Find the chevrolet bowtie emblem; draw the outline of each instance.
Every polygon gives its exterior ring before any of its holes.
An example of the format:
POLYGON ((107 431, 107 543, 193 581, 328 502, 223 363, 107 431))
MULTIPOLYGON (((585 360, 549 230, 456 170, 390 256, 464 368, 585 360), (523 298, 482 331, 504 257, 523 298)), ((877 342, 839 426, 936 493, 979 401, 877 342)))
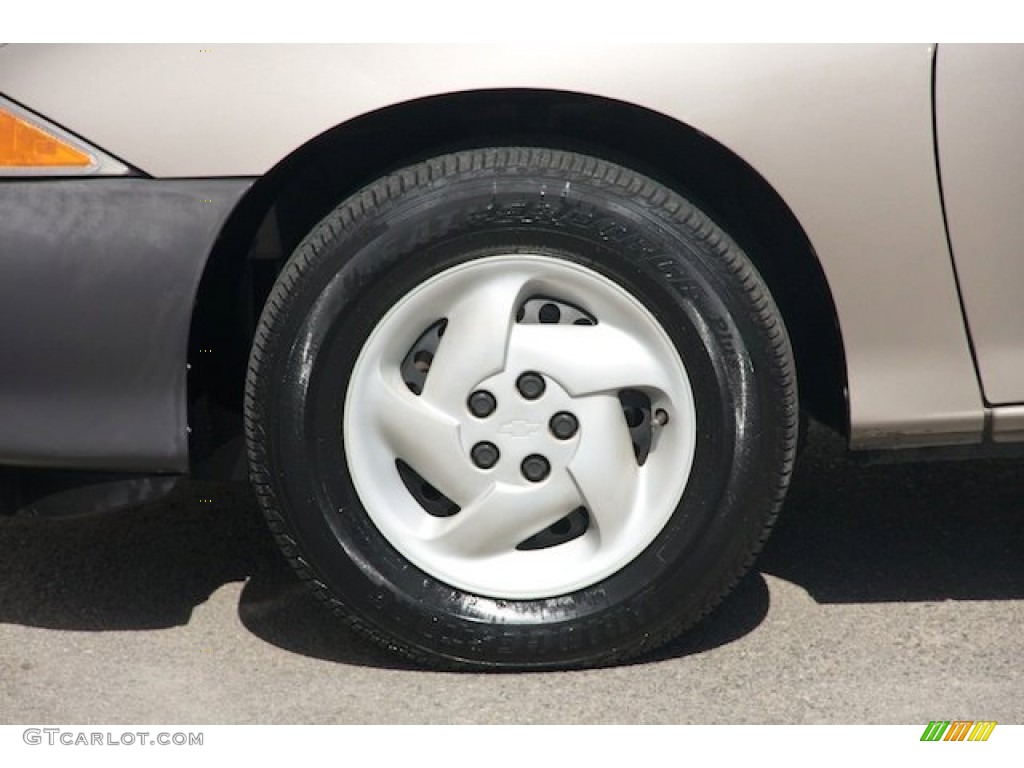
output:
POLYGON ((497 431, 501 434, 507 435, 514 438, 524 438, 536 434, 542 426, 538 423, 525 420, 517 419, 505 423, 500 426, 497 431))

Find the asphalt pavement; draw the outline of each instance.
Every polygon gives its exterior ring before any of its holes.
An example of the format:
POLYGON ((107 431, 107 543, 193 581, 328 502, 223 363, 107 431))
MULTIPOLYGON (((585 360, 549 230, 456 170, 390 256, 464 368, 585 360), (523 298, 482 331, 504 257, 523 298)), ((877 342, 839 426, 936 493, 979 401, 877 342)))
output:
POLYGON ((647 658, 616 668, 562 673, 498 674, 439 673, 417 669, 367 645, 319 607, 290 574, 265 531, 253 498, 242 488, 193 483, 158 504, 99 516, 64 519, 0 518, 0 723, 889 723, 914 724, 959 719, 1024 723, 1024 461, 865 466, 847 457, 838 438, 816 428, 801 459, 779 524, 755 569, 725 603, 694 632, 647 658))

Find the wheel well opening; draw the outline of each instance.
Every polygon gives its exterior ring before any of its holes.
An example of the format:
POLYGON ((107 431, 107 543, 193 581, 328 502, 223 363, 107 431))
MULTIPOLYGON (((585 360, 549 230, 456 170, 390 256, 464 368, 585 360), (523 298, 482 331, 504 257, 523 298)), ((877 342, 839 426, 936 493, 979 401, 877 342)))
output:
POLYGON ((704 134, 657 113, 621 102, 564 92, 505 90, 450 94, 390 107, 334 128, 301 147, 255 183, 227 222, 210 256, 196 297, 189 343, 189 398, 190 448, 193 465, 213 464, 215 475, 238 470, 237 450, 227 452, 229 469, 215 460, 225 446, 240 444, 242 399, 250 345, 264 302, 284 262, 309 231, 342 200, 380 176, 420 160, 453 150, 502 145, 544 146, 595 155, 637 170, 672 188, 699 206, 742 246, 762 274, 781 311, 793 343, 802 409, 843 434, 848 428, 845 361, 833 300, 816 256, 798 221, 770 184, 740 158, 704 134))

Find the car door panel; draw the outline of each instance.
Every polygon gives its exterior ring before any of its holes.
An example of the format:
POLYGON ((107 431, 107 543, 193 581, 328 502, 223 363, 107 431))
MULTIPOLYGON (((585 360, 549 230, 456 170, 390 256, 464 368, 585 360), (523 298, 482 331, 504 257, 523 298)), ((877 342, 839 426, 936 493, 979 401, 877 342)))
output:
POLYGON ((1024 126, 1024 46, 941 45, 938 50, 936 78, 936 122, 939 161, 949 236, 985 398, 992 405, 1024 402, 1024 215, 1024 150, 1020 149, 1024 126))

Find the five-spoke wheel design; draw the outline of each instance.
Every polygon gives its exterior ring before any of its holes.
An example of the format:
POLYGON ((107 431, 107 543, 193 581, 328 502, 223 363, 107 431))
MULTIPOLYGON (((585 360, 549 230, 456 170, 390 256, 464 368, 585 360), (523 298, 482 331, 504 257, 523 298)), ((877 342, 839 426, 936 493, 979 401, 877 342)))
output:
POLYGON ((696 414, 686 369, 670 339, 650 311, 624 289, 591 269, 548 255, 512 254, 491 256, 449 268, 407 294, 384 316, 368 339, 354 366, 344 412, 344 435, 350 472, 368 514, 393 547, 424 571, 453 586, 482 595, 519 599, 550 597, 587 587, 623 567, 651 543, 677 506, 688 477, 694 454, 696 414))

